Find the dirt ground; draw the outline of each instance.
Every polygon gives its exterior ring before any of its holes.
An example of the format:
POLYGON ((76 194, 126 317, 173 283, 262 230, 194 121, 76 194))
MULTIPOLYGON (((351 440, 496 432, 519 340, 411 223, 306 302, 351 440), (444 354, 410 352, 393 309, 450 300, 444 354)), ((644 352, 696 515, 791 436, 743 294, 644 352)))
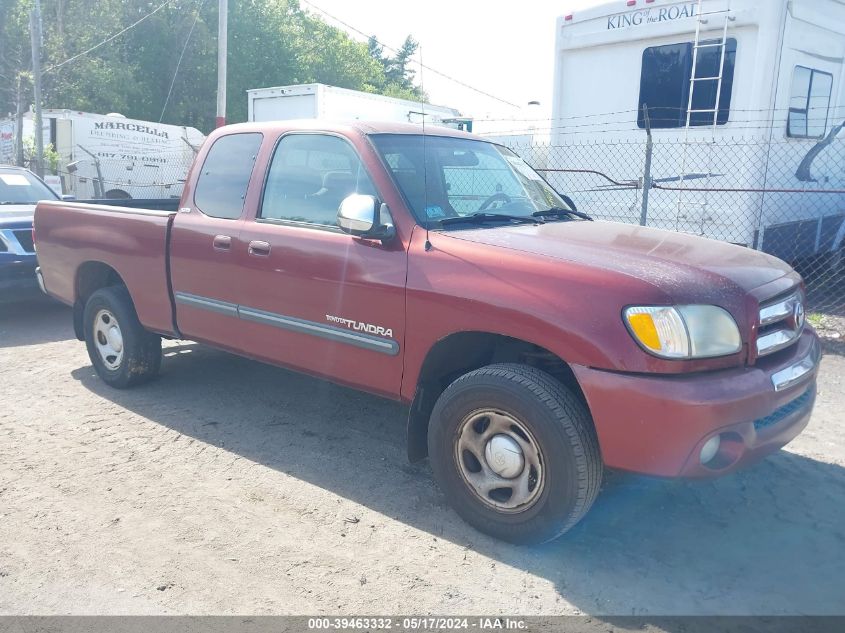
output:
POLYGON ((489 539, 461 522, 433 483, 428 464, 409 466, 404 453, 404 410, 396 404, 185 342, 168 343, 161 380, 132 391, 109 390, 94 374, 82 344, 73 338, 68 309, 44 301, 17 307, 0 306, 0 614, 475 614, 479 613, 648 615, 667 614, 845 614, 845 340, 830 338, 822 365, 818 404, 808 429, 792 445, 749 470, 711 482, 680 482, 611 474, 589 516, 565 537, 542 547, 519 548, 489 539))

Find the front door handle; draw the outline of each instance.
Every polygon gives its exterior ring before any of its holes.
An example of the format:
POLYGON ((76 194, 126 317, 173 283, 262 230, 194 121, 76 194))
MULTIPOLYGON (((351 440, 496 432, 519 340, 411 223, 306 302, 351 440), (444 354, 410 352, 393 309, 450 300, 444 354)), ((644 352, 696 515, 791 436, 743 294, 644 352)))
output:
POLYGON ((271 250, 271 246, 267 241, 254 240, 249 242, 248 248, 248 252, 250 256, 266 257, 270 255, 271 250))
POLYGON ((231 237, 226 235, 216 235, 213 239, 213 246, 215 250, 221 250, 226 251, 230 250, 231 246, 231 237))

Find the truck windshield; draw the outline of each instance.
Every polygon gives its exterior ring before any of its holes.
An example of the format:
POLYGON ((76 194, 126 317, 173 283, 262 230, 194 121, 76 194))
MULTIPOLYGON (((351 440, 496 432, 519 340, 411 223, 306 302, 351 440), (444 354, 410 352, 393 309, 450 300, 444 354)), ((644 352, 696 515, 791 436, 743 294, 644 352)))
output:
POLYGON ((30 173, 20 170, 0 169, 0 213, 4 212, 2 205, 36 204, 41 199, 55 200, 59 198, 52 190, 30 173))
MULTIPOLYGON (((509 149, 486 141, 429 135, 384 135, 371 135, 372 140, 419 223, 430 228, 467 225, 463 223, 443 222, 449 218, 467 217, 477 214, 479 218, 489 218, 490 214, 531 218, 533 214, 553 209, 567 209, 568 205, 537 172, 509 149)), ((489 226, 501 226, 501 223, 488 223, 489 226)))

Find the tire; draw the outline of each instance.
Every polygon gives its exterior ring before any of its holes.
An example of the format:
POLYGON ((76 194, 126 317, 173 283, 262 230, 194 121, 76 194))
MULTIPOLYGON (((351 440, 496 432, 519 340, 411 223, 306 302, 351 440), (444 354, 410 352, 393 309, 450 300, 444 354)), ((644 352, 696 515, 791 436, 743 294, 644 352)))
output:
POLYGON ((108 385, 121 389, 144 383, 154 378, 159 372, 162 356, 160 337, 145 330, 139 321, 128 291, 124 286, 114 286, 101 289, 92 294, 85 305, 83 320, 84 335, 89 358, 98 374, 108 385))
POLYGON ((512 543, 534 544, 553 540, 574 526, 587 512, 598 494, 603 472, 603 465, 593 424, 587 407, 565 386, 546 373, 528 366, 516 364, 494 364, 465 374, 452 383, 438 399, 431 416, 428 437, 429 455, 435 478, 452 506, 465 521, 484 533, 512 543), (507 487, 485 491, 489 485, 497 486, 504 481, 507 487), (515 457, 517 444, 523 458, 515 457), (477 456, 484 449, 484 462, 477 456))

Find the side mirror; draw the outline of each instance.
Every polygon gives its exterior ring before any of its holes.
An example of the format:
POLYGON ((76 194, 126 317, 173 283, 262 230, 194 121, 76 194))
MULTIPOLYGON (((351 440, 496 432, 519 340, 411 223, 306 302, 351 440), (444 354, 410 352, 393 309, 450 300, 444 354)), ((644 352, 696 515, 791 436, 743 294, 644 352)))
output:
POLYGON ((380 240, 384 243, 395 235, 395 229, 392 223, 387 205, 381 203, 374 196, 358 194, 352 194, 343 200, 338 208, 337 222, 342 231, 357 237, 380 240))

